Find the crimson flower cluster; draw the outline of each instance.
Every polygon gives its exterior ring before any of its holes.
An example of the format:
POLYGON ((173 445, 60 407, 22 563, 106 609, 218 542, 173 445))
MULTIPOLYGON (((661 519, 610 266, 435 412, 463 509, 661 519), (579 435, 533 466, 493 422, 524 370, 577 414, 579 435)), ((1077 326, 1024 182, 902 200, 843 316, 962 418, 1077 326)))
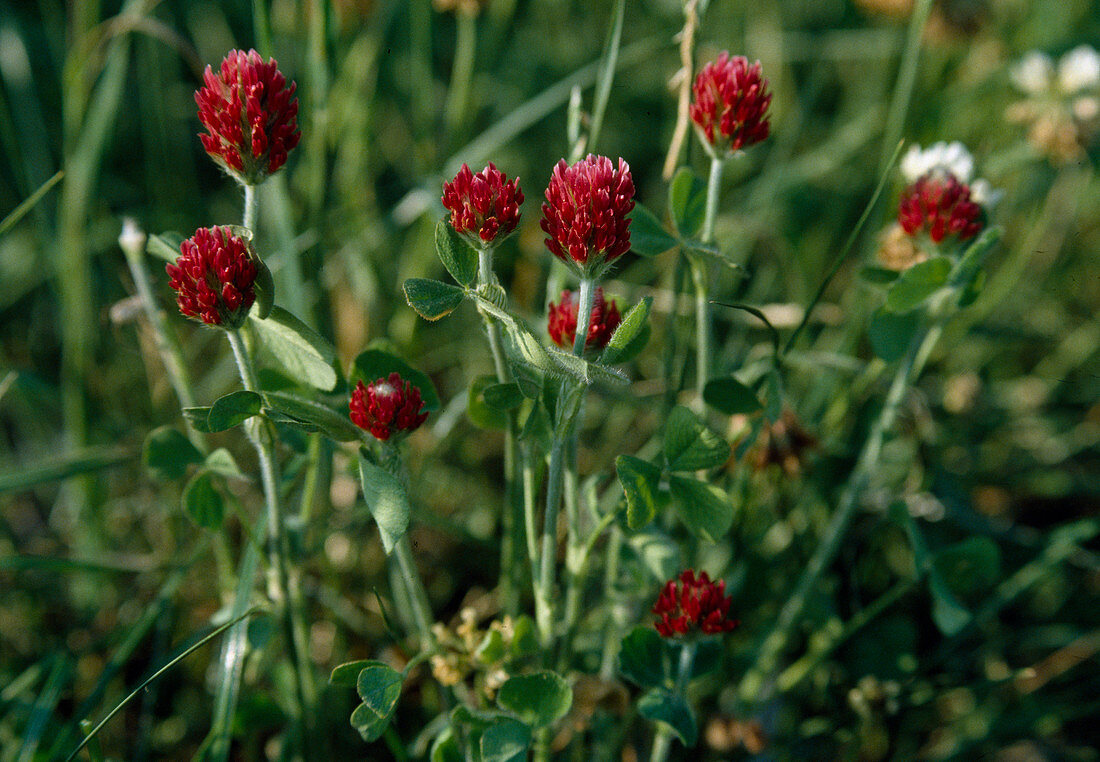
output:
POLYGON ((415 431, 426 419, 429 413, 421 410, 423 405, 420 390, 410 382, 403 379, 399 373, 393 372, 387 377, 378 379, 369 384, 358 381, 350 400, 350 418, 358 427, 369 432, 380 441, 387 441, 394 433, 415 431))
POLYGON ((294 96, 296 85, 292 82, 288 85, 274 58, 266 62, 254 49, 247 52, 233 49, 224 59, 217 74, 207 65, 204 75, 204 86, 195 92, 199 118, 209 134, 199 134, 204 147, 210 156, 243 183, 255 184, 276 171, 286 162, 288 154, 299 142, 300 136, 297 126, 298 101, 294 96))
MULTIPOLYGON (((570 290, 562 290, 559 304, 549 304, 548 332, 551 339, 555 344, 565 349, 572 350, 576 336, 579 307, 579 296, 570 290)), ((621 315, 615 300, 606 300, 602 287, 596 287, 593 306, 585 347, 586 351, 599 351, 606 347, 611 337, 621 321, 621 315)))
POLYGON ((947 236, 954 235, 961 241, 971 238, 981 230, 984 223, 982 207, 971 199, 971 191, 968 185, 959 181, 954 175, 940 171, 934 171, 922 176, 902 194, 897 220, 908 235, 913 236, 925 230, 934 243, 939 243, 947 236))
POLYGON ((451 182, 443 184, 442 204, 450 213, 450 221, 455 231, 468 239, 475 246, 496 245, 515 230, 520 218, 520 207, 525 199, 517 178, 511 181, 490 162, 486 168, 474 174, 465 163, 451 182))
POLYGON ((180 248, 181 253, 174 264, 165 265, 171 288, 177 292, 177 302, 182 313, 210 325, 234 329, 242 325, 255 299, 254 284, 258 269, 247 241, 233 234, 229 227, 199 228, 192 237, 182 242, 180 248))
POLYGON ((629 165, 620 157, 616 168, 608 157, 590 155, 570 166, 563 159, 556 165, 545 193, 546 202, 542 206, 543 218, 540 225, 548 236, 544 243, 552 253, 569 266, 583 279, 596 278, 609 264, 630 250, 629 214, 634 206, 634 187, 629 165))
POLYGON ((740 623, 728 616, 733 597, 724 595, 725 581, 712 582, 705 571, 696 576, 693 570, 687 569, 677 578, 666 582, 651 612, 658 617, 653 625, 664 638, 690 634, 696 628, 704 634, 719 634, 733 630, 740 623))
POLYGON ((731 57, 728 52, 722 52, 716 61, 706 64, 697 76, 693 88, 693 102, 690 109, 690 116, 707 144, 720 153, 740 150, 763 140, 769 136, 770 125, 767 112, 773 96, 767 90, 767 80, 762 78, 760 61, 750 64, 744 56, 731 57))

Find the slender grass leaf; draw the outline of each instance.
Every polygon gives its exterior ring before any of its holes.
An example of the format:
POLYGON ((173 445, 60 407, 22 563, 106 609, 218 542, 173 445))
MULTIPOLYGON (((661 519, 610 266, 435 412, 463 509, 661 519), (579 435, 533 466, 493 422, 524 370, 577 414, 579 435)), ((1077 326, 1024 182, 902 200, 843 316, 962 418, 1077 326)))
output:
POLYGON ((357 441, 360 437, 360 429, 350 420, 346 399, 339 411, 325 402, 315 400, 290 392, 268 391, 263 396, 268 407, 298 421, 310 424, 332 439, 339 442, 357 441))
POLYGON ((61 181, 64 176, 64 171, 58 171, 44 183, 0 221, 0 235, 4 234, 17 224, 24 216, 34 208, 57 183, 61 181))

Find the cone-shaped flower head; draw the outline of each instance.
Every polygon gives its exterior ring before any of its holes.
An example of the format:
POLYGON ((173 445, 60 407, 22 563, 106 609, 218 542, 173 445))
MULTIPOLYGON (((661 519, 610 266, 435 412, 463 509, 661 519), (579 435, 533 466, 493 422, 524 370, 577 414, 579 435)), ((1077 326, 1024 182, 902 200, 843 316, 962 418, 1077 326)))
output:
MULTIPOLYGON (((579 306, 579 299, 577 293, 563 289, 559 303, 549 303, 548 332, 551 339, 556 345, 568 350, 572 350, 576 336, 579 306)), ((596 287, 590 325, 586 339, 585 351, 599 351, 605 348, 614 332, 621 322, 621 315, 615 300, 606 300, 602 287, 596 287)))
POLYGON ((899 207, 898 222, 911 237, 925 231, 934 243, 940 243, 946 236, 954 236, 961 241, 974 237, 984 226, 984 215, 982 207, 972 199, 970 187, 959 180, 952 174, 940 171, 934 171, 922 176, 903 193, 899 207))
POLYGON ((693 102, 690 109, 690 115, 707 146, 719 156, 748 147, 769 137, 770 125, 767 113, 773 95, 767 91, 767 80, 762 78, 760 61, 750 64, 744 56, 730 56, 728 52, 722 52, 716 60, 704 66, 696 78, 693 88, 693 102))
POLYGON ((678 580, 671 580, 666 583, 652 610, 653 614, 658 617, 654 624, 658 632, 665 637, 690 634, 695 628, 704 634, 718 634, 733 630, 739 623, 728 615, 733 598, 725 595, 725 581, 712 582, 705 571, 696 576, 692 569, 683 571, 678 580))
POLYGON ((177 302, 182 313, 210 325, 233 329, 242 325, 255 299, 254 284, 259 270, 248 242, 243 238, 233 234, 230 227, 199 228, 192 237, 182 242, 180 246, 181 253, 174 264, 166 264, 166 271, 170 278, 170 285, 177 293, 177 302))
POLYGON ((442 204, 450 213, 450 221, 455 231, 465 237, 476 247, 493 246, 515 231, 520 218, 520 207, 525 200, 517 178, 511 181, 490 162, 486 168, 474 174, 465 163, 451 182, 443 184, 442 204))
POLYGON ((292 82, 288 85, 274 58, 266 62, 254 49, 247 52, 232 50, 224 59, 217 74, 207 65, 204 75, 204 86, 195 92, 200 120, 209 133, 199 135, 204 147, 212 158, 242 183, 256 184, 275 172, 286 162, 288 154, 299 142, 300 136, 297 126, 298 101, 294 96, 296 85, 292 82))
POLYGON ((619 157, 617 168, 608 157, 590 155, 570 166, 563 159, 556 165, 545 193, 546 202, 542 206, 543 218, 540 225, 549 237, 544 240, 548 250, 572 268, 583 280, 598 277, 611 263, 630 249, 629 214, 634 206, 634 187, 629 165, 619 157))
POLYGON ((369 432, 379 440, 386 441, 396 432, 412 432, 426 420, 428 413, 422 410, 423 405, 420 390, 410 382, 403 379, 396 371, 385 378, 380 378, 367 385, 360 380, 352 393, 349 406, 351 419, 358 427, 369 432))

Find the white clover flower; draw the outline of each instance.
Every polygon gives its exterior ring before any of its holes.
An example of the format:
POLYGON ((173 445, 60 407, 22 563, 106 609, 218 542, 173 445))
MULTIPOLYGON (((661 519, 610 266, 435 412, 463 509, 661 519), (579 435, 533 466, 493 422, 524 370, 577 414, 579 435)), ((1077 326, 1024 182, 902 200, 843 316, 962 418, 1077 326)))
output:
POLYGON ((1100 86, 1100 54, 1091 45, 1081 45, 1064 54, 1058 64, 1058 79, 1061 90, 1069 95, 1100 86))
POLYGON ((1040 94, 1048 90, 1051 86, 1054 75, 1054 65, 1052 59, 1045 53, 1038 51, 1030 51, 1010 69, 1010 79, 1015 86, 1023 92, 1032 95, 1040 94))
POLYGON ((987 213, 991 213, 1000 202, 1005 192, 1000 189, 994 189, 992 185, 985 179, 977 179, 969 186, 970 190, 970 197, 972 201, 980 205, 987 213))
POLYGON ((964 145, 957 141, 949 143, 941 141, 923 149, 916 145, 912 146, 902 159, 900 169, 906 181, 910 183, 935 170, 941 170, 954 176, 959 182, 968 183, 973 173, 973 158, 964 145))

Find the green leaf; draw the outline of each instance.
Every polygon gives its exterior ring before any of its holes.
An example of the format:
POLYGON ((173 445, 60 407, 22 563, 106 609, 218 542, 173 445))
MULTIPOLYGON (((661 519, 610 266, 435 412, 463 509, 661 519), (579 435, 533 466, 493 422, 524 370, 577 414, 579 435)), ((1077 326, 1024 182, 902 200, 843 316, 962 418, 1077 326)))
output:
POLYGON ((626 361, 639 353, 645 346, 644 342, 639 346, 635 346, 645 332, 645 339, 648 340, 648 318, 650 313, 652 301, 651 297, 645 297, 624 315, 620 324, 616 329, 601 357, 601 361, 607 364, 615 364, 626 361))
POLYGON ((511 410, 517 408, 524 401, 525 397, 516 381, 506 383, 495 383, 484 388, 482 393, 486 405, 499 410, 511 410))
POLYGON ((353 688, 357 686, 359 674, 363 669, 373 666, 386 666, 385 663, 375 660, 358 660, 339 665, 332 670, 329 681, 330 684, 353 688))
POLYGON ((884 286, 892 284, 898 279, 900 272, 896 270, 876 266, 868 265, 860 268, 858 274, 860 279, 870 284, 884 286))
POLYGON ((626 495, 627 505, 627 524, 630 529, 638 529, 649 523, 656 515, 660 501, 659 488, 661 469, 654 465, 638 458, 627 455, 620 455, 616 460, 616 472, 626 495))
POLYGON ((914 312, 902 313, 893 313, 880 306, 872 315, 868 328, 868 336, 875 354, 888 363, 897 361, 906 353, 919 327, 919 315, 914 312))
POLYGON ((1000 240, 1002 231, 995 227, 988 229, 971 244, 967 248, 953 270, 951 276, 951 283, 965 292, 974 288, 975 281, 984 273, 982 267, 989 252, 1000 240))
POLYGON ((366 504, 378 526, 386 554, 391 553, 395 544, 404 536, 408 528, 410 512, 410 506, 405 489, 397 479, 387 471, 371 462, 361 451, 359 461, 362 488, 366 504))
POLYGON ((512 658, 520 658, 540 652, 541 648, 538 637, 536 624, 529 615, 523 614, 514 619, 512 640, 509 647, 512 658))
POLYGON ((951 260, 942 256, 933 258, 918 263, 903 271, 888 293, 885 305, 891 312, 902 313, 914 310, 922 304, 933 294, 947 284, 952 268, 951 260))
POLYGON ((473 283, 477 275, 478 265, 478 255, 462 237, 456 232, 447 220, 441 220, 436 224, 435 235, 435 244, 437 254, 447 270, 451 275, 461 286, 468 287, 473 283))
POLYGON ((211 433, 208 422, 210 407, 186 407, 181 410, 183 417, 189 421, 194 429, 202 433, 211 433))
MULTIPOLYGON (((721 638, 710 638, 699 641, 696 645, 696 653, 692 662, 691 679, 717 671, 721 668, 724 654, 723 642, 721 638)), ((672 663, 678 663, 680 653, 676 653, 672 658, 672 663)), ((678 644, 678 650, 684 648, 684 644, 678 644)))
POLYGON ((669 207, 671 216, 680 239, 692 238, 700 231, 705 215, 706 191, 704 182, 688 167, 681 167, 674 176, 669 189, 669 207))
POLYGON ((186 474, 188 465, 203 462, 203 456, 187 437, 174 427, 166 425, 150 431, 143 444, 142 459, 144 466, 159 480, 171 480, 180 478, 186 474))
POLYGON ((656 215, 640 203, 636 203, 629 216, 631 221, 630 230, 631 250, 642 256, 651 257, 658 255, 676 246, 678 240, 666 231, 663 225, 656 215))
POLYGON ((504 658, 506 651, 503 636, 499 630, 494 629, 487 632, 475 650, 473 655, 476 660, 482 664, 488 665, 500 661, 504 658))
POLYGON ((684 562, 679 544, 667 533, 650 528, 646 531, 635 533, 627 536, 628 542, 642 564, 652 577, 653 582, 661 583, 674 577, 684 568, 684 562))
POLYGON ((506 412, 487 403, 484 396, 485 389, 497 385, 497 377, 493 375, 483 375, 473 379, 467 394, 467 414, 472 423, 476 426, 483 429, 502 429, 506 427, 508 418, 506 412))
POLYGON ((957 595, 971 597, 981 596, 1001 579, 1001 554, 999 546, 988 537, 974 536, 963 540, 937 552, 932 561, 934 570, 941 576, 949 588, 957 595))
POLYGON ((705 384, 703 397, 706 403, 726 415, 745 414, 751 414, 760 411, 763 407, 755 392, 749 387, 733 377, 713 378, 705 384))
POLYGON ((391 353, 377 348, 368 348, 357 357, 352 366, 351 380, 352 384, 361 379, 366 385, 396 372, 404 379, 419 389, 423 404, 423 409, 433 413, 441 407, 441 401, 431 380, 426 374, 412 367, 402 359, 391 353))
POLYGON ((679 516, 689 530, 699 537, 710 542, 716 542, 727 533, 732 523, 733 515, 733 506, 725 492, 711 485, 689 478, 673 475, 670 479, 670 489, 673 502, 679 516))
POLYGON ((480 741, 480 747, 482 762, 517 762, 527 759, 527 751, 531 743, 532 736, 530 728, 521 722, 511 719, 505 719, 491 725, 483 731, 480 741))
POLYGON ((179 233, 174 231, 170 231, 155 235, 149 235, 147 240, 146 251, 150 254, 170 263, 175 263, 181 254, 180 246, 185 238, 179 233))
POLYGON ((515 714, 520 720, 533 727, 542 727, 550 725, 565 716, 572 704, 572 692, 566 681, 553 672, 544 671, 531 674, 512 677, 501 686, 497 699, 499 706, 515 714))
POLYGON ((232 455, 226 448, 218 448, 205 457, 204 466, 211 471, 225 478, 249 479, 240 469, 232 455))
POLYGON ((730 447, 718 434, 712 431, 690 410, 682 406, 677 406, 672 410, 666 423, 664 439, 664 452, 670 471, 691 471, 715 467, 724 464, 730 455, 730 447))
POLYGON ((190 479, 182 495, 182 505, 185 512, 197 525, 209 529, 219 529, 223 521, 225 510, 223 496, 214 484, 215 475, 211 470, 201 469, 190 479))
POLYGON ((342 399, 342 408, 338 411, 326 403, 288 392, 271 392, 265 392, 263 396, 268 408, 298 421, 310 424, 334 440, 340 442, 357 441, 360 437, 360 429, 351 422, 348 412, 347 401, 342 399))
POLYGON ((693 748, 697 741, 697 722, 691 709, 683 697, 663 688, 656 688, 644 694, 638 702, 638 712, 645 718, 655 722, 661 722, 669 726, 686 748, 693 748))
POLYGON ((246 390, 239 390, 223 396, 214 402, 208 415, 208 424, 210 432, 221 432, 232 428, 242 423, 246 420, 260 413, 263 401, 260 395, 255 392, 246 390))
POLYGON ((957 598, 938 573, 931 572, 929 576, 929 589, 932 599, 932 610, 931 615, 934 622, 943 634, 949 637, 958 633, 970 623, 972 617, 970 612, 957 598))
POLYGON ((335 349, 329 342, 287 311, 275 306, 267 318, 251 317, 258 341, 288 376, 295 381, 325 391, 333 390, 338 380, 335 349))
POLYGON ((356 681, 356 690, 366 706, 379 717, 388 718, 392 715, 400 695, 403 678, 401 674, 384 663, 374 663, 366 666, 359 672, 356 681))
POLYGON ((403 287, 408 304, 423 318, 430 321, 435 321, 447 315, 459 306, 464 298, 464 291, 459 287, 429 279, 413 278, 405 280, 403 287))
POLYGON ((465 756, 452 728, 448 725, 433 741, 429 755, 430 762, 466 762, 465 756))
POLYGON ((623 638, 618 659, 619 673, 643 689, 663 686, 667 681, 671 666, 669 650, 664 640, 652 626, 637 626, 623 638))

